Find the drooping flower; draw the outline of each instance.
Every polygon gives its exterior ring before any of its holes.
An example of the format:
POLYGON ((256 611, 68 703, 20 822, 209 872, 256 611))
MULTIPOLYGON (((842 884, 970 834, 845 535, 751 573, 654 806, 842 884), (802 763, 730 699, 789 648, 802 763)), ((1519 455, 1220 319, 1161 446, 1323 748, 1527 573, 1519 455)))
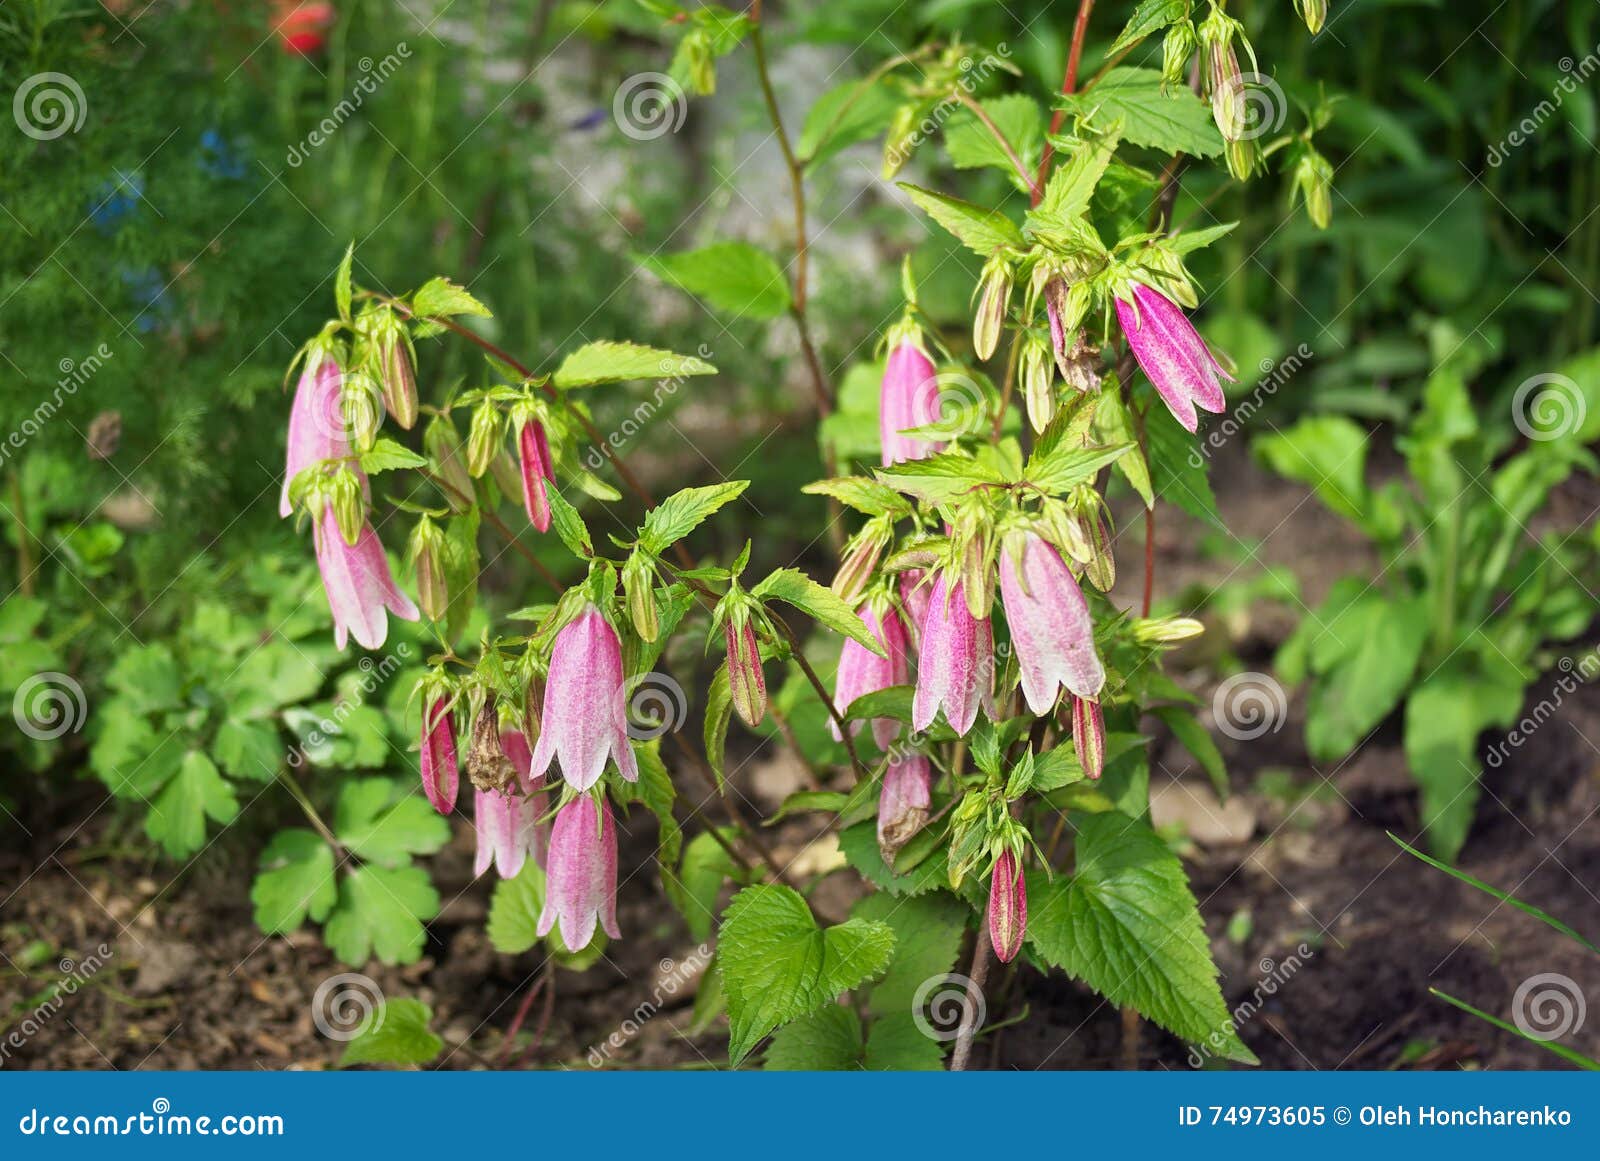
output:
POLYGON ((747 613, 741 612, 730 613, 725 622, 724 630, 732 705, 746 723, 754 729, 766 715, 767 697, 765 677, 754 627, 747 613))
POLYGON ((561 939, 569 951, 578 952, 590 943, 597 923, 611 938, 620 938, 616 917, 617 850, 615 828, 610 803, 602 795, 598 809, 593 795, 581 794, 556 814, 548 854, 546 896, 536 932, 543 937, 559 922, 561 939))
POLYGON ((535 800, 517 794, 514 787, 504 791, 475 789, 475 824, 477 844, 473 875, 482 875, 492 863, 501 879, 514 878, 520 873, 529 855, 534 853, 536 823, 539 812, 535 800))
POLYGON ((930 728, 942 707, 949 723, 958 735, 965 735, 974 724, 980 703, 987 703, 991 697, 993 672, 992 628, 988 618, 975 618, 968 608, 962 581, 957 580, 952 587, 942 573, 934 582, 922 628, 918 665, 918 677, 913 706, 913 728, 920 731, 930 728))
POLYGON ((931 590, 930 585, 923 582, 926 574, 924 569, 908 569, 900 574, 899 594, 905 613, 905 625, 909 639, 914 645, 920 642, 921 627, 928 608, 931 590))
POLYGON ((620 643, 616 633, 597 607, 590 603, 557 634, 547 676, 540 733, 532 760, 532 774, 543 775, 553 759, 559 758, 562 776, 575 788, 585 792, 599 780, 609 755, 627 781, 637 781, 638 770, 627 732, 626 707, 620 643))
MULTIPOLYGON (((841 651, 835 687, 835 706, 841 716, 857 698, 890 686, 905 684, 908 680, 907 640, 904 626, 898 614, 889 606, 877 607, 870 601, 858 614, 869 634, 886 650, 887 657, 879 657, 854 639, 846 639, 841 651)), ((891 718, 875 718, 872 722, 873 737, 880 749, 887 749, 899 730, 899 723, 891 718)), ((830 728, 836 740, 843 740, 837 723, 830 719, 830 728)), ((861 722, 848 723, 852 737, 859 732, 861 722)))
POLYGON ((280 495, 279 517, 291 516, 293 509, 289 496, 290 484, 301 471, 323 460, 341 458, 351 454, 341 403, 342 371, 333 355, 309 356, 316 364, 301 374, 291 408, 288 427, 285 474, 280 495))
POLYGON ((902 432, 935 424, 939 421, 939 391, 933 363, 916 342, 908 337, 896 342, 889 356, 880 392, 880 431, 883 466, 929 457, 942 449, 945 444, 902 434, 902 432))
POLYGON ((1192 433, 1198 428, 1197 408, 1219 414, 1226 406, 1218 374, 1232 382, 1180 308, 1162 293, 1142 284, 1134 285, 1132 303, 1119 297, 1114 301, 1119 322, 1138 363, 1177 420, 1192 433))
POLYGON ((1008 850, 1001 853, 994 863, 991 880, 988 914, 989 933, 994 952, 1001 962, 1009 963, 1019 954, 1025 935, 1027 916, 1026 882, 1014 853, 1008 850))
POLYGON ((527 813, 529 854, 541 865, 546 862, 550 835, 550 826, 542 820, 548 809, 548 794, 532 772, 532 753, 525 734, 521 730, 511 729, 502 732, 501 739, 504 752, 516 771, 518 783, 523 792, 523 802, 527 813))
POLYGON ((1082 698, 1095 698, 1104 684, 1105 672, 1094 646, 1093 625, 1086 602, 1075 578, 1055 548, 1032 532, 1008 534, 1003 541, 1000 559, 1000 582, 1003 606, 1020 667, 1022 688, 1031 712, 1046 715, 1054 708, 1060 686, 1082 698))
POLYGON ((382 545, 368 522, 362 524, 357 542, 352 546, 345 541, 338 527, 332 504, 324 506, 315 534, 316 558, 332 613, 336 646, 343 650, 350 635, 366 649, 379 649, 387 637, 387 611, 404 620, 419 620, 419 609, 395 586, 382 545))
POLYGON ((547 437, 544 427, 537 419, 529 418, 524 422, 518 437, 522 491, 526 511, 532 524, 541 533, 549 530, 551 511, 546 490, 547 483, 554 483, 554 476, 547 437))
POLYGON ((892 759, 885 771, 879 801, 877 830, 880 852, 886 864, 892 865, 895 854, 925 825, 929 813, 933 775, 929 761, 923 754, 907 753, 892 759))
POLYGON ((448 698, 436 695, 425 703, 421 737, 420 760, 421 781, 428 800, 440 814, 450 814, 458 797, 459 771, 452 719, 448 698))

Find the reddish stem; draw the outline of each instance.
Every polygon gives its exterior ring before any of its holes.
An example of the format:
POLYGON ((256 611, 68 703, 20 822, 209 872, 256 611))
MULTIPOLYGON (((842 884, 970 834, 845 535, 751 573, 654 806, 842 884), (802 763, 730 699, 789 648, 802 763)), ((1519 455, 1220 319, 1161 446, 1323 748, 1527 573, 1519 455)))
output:
MULTIPOLYGON (((1079 0, 1074 29, 1061 91, 1064 96, 1070 96, 1076 91, 1077 77, 1088 22, 1095 0, 1079 0)), ((1033 187, 1032 204, 1037 207, 1041 199, 1046 185, 1053 156, 1053 147, 1049 139, 1059 133, 1067 111, 1063 108, 1057 108, 1052 115, 1050 127, 1033 187)))

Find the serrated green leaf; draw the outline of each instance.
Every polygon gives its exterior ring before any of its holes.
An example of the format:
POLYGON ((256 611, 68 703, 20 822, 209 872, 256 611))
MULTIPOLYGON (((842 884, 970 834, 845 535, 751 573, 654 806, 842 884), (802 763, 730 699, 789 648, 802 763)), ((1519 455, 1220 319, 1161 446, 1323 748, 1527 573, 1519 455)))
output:
POLYGON ((715 921, 717 901, 723 884, 736 873, 736 867, 730 855, 711 832, 701 832, 687 844, 677 876, 680 888, 674 900, 683 902, 682 913, 691 934, 697 940, 707 940, 715 921))
POLYGON ((425 922, 437 914, 440 900, 425 871, 415 866, 392 868, 365 865, 348 872, 340 885, 338 902, 324 926, 324 941, 341 961, 357 967, 374 955, 386 965, 416 962, 426 942, 425 922))
POLYGON ((752 595, 763 600, 778 600, 794 606, 826 627, 851 638, 879 657, 886 656, 884 648, 871 633, 850 606, 829 589, 794 569, 784 568, 770 574, 751 590, 752 595))
POLYGON ((553 377, 554 384, 561 389, 575 389, 603 383, 647 379, 672 379, 717 373, 714 366, 698 358, 629 342, 603 340, 587 344, 568 354, 553 377))
POLYGON ((845 828, 839 832, 839 845, 849 864, 880 889, 896 896, 918 896, 948 884, 947 847, 943 846, 904 873, 897 873, 884 863, 879 849, 875 820, 868 820, 845 828))
POLYGON ((808 112, 796 145, 796 157, 809 168, 820 164, 852 144, 872 138, 887 129, 902 99, 881 80, 848 81, 828 91, 816 100, 808 112))
POLYGON ((277 832, 259 857, 259 868, 251 890, 255 922, 265 934, 281 934, 299 929, 308 918, 320 923, 335 905, 338 895, 333 851, 319 835, 305 828, 290 828, 277 832))
POLYGON ((1190 7, 1190 0, 1142 0, 1117 38, 1106 51, 1106 57, 1112 57, 1130 48, 1144 38, 1186 17, 1190 7))
POLYGON ((1078 117, 1093 117, 1096 125, 1120 121, 1123 139, 1165 153, 1181 153, 1199 157, 1214 157, 1223 151, 1224 142, 1215 125, 1209 106, 1184 86, 1164 87, 1159 70, 1118 66, 1110 71, 1087 92, 1057 98, 1057 106, 1078 117))
POLYGON ((1184 255, 1205 247, 1225 236, 1238 226, 1239 222, 1229 222, 1206 228, 1185 231, 1169 236, 1166 242, 1166 248, 1175 254, 1184 255))
POLYGON ((813 482, 802 487, 803 493, 827 496, 846 506, 870 516, 891 515, 898 517, 910 514, 911 506, 898 492, 870 478, 857 476, 828 479, 813 482))
POLYGON ((902 182, 899 185, 920 208, 975 253, 986 258, 1004 246, 1022 250, 1026 244, 1018 227, 1002 212, 902 182))
MULTIPOLYGON (((953 166, 958 169, 997 168, 1005 173, 1013 186, 1024 192, 1032 192, 1028 180, 1018 173, 1008 154, 991 131, 970 109, 963 108, 945 123, 945 147, 953 166)), ((1044 139, 1044 119, 1037 101, 1024 94, 1009 94, 979 102, 985 113, 1026 169, 1030 178, 1040 158, 1044 139)))
POLYGON ((365 778, 346 782, 337 803, 334 828, 339 839, 351 852, 364 861, 392 867, 405 864, 411 855, 433 853, 449 842, 450 830, 447 819, 437 813, 425 799, 398 783, 385 778, 365 778))
POLYGON ((551 524, 566 547, 577 556, 584 558, 593 556, 592 538, 586 524, 575 508, 555 488, 547 489, 547 499, 551 512, 551 524))
POLYGON ((1036 232, 1059 232, 1069 229, 1069 220, 1082 217, 1088 209, 1095 189, 1114 155, 1120 137, 1113 127, 1108 127, 1107 131, 1090 141, 1055 166, 1038 206, 1028 214, 1028 225, 1036 232))
POLYGON ((1202 920, 1182 864, 1161 839, 1144 824, 1113 812, 1077 817, 1076 858, 1074 873, 1049 880, 1042 874, 1028 875, 1029 909, 1028 940, 1045 960, 1087 983, 1114 1004, 1136 1007, 1143 1015, 1188 1041, 1212 1045, 1219 1055, 1240 1062, 1257 1063, 1239 1038, 1219 987, 1202 920))
POLYGON ((833 1005, 813 1014, 789 1022, 776 1031, 765 1054, 763 1066, 766 1071, 844 1071, 860 1069, 864 1048, 860 1021, 853 1009, 840 1005, 833 1005))
POLYGON ((701 298, 715 310, 738 317, 768 320, 780 316, 790 308, 791 297, 787 279, 775 260, 765 252, 746 242, 720 242, 697 250, 642 258, 640 264, 671 284, 701 298))
POLYGON ((745 888, 728 904, 719 933, 718 960, 726 992, 730 1022, 730 1060, 737 1065, 762 1038, 784 1023, 823 1010, 841 994, 884 972, 892 956, 895 935, 886 924, 857 920, 819 930, 804 897, 787 886, 768 884, 745 888))
POLYGON ((442 317, 457 315, 471 315, 483 317, 492 317, 490 310, 462 287, 443 277, 432 278, 414 293, 411 309, 419 316, 442 317))
POLYGON ((231 822, 238 814, 238 802, 231 784, 222 776, 208 755, 198 750, 190 750, 183 758, 176 773, 153 801, 145 823, 146 834, 161 845, 169 856, 184 858, 198 851, 206 844, 206 818, 224 824, 231 822))
POLYGON ((876 1015, 911 1014, 925 984, 951 972, 957 960, 966 928, 967 909, 953 897, 943 892, 899 899, 884 892, 866 896, 852 908, 851 917, 886 923, 895 934, 894 957, 886 973, 870 988, 869 1011, 876 1015))
POLYGON ((380 437, 368 451, 361 453, 360 462, 362 469, 370 476, 390 470, 423 467, 427 465, 428 460, 393 440, 380 437))
POLYGON ((919 1026, 916 1016, 909 1012, 898 1012, 879 1016, 868 1029, 864 1066, 871 1071, 940 1071, 944 1065, 944 1045, 925 1034, 919 1026))
POLYGON ((182 688, 182 678, 169 646, 161 643, 133 647, 120 654, 106 675, 106 684, 119 694, 124 703, 134 712, 149 713, 174 708, 179 704, 182 688))
POLYGON ((730 481, 715 485, 682 489, 665 499, 648 513, 640 533, 640 544, 650 553, 658 555, 671 545, 686 536, 711 515, 740 495, 748 486, 749 481, 730 481))
POLYGON ((418 1065, 432 1062, 443 1049, 443 1040, 431 1031, 432 1009, 418 1000, 398 996, 380 1003, 364 1027, 347 1043, 338 1065, 343 1068, 359 1064, 418 1065))
POLYGON ((543 908, 546 879, 545 874, 534 859, 528 858, 515 878, 497 880, 493 891, 486 927, 486 933, 493 947, 503 954, 519 954, 532 948, 538 943, 537 925, 543 908))
POLYGON ((231 776, 269 782, 286 762, 287 752, 276 729, 265 723, 257 721, 242 721, 230 718, 222 723, 212 744, 211 752, 218 765, 231 776))

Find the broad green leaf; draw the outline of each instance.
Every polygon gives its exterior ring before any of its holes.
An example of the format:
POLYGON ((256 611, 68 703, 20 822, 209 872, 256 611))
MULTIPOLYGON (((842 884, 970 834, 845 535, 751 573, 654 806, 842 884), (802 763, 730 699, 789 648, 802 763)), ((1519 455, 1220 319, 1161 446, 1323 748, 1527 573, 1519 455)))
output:
POLYGON ((843 1071, 861 1069, 864 1048, 860 1020, 850 1007, 834 1004, 816 1013, 789 1022, 776 1031, 765 1054, 763 1068, 768 1071, 843 1071))
POLYGON ((871 1071, 940 1071, 944 1065, 944 1046, 924 1033, 918 1025, 916 1016, 909 1012, 897 1012, 883 1015, 874 1020, 868 1030, 864 1066, 871 1071))
MULTIPOLYGON (((923 859, 905 873, 897 873, 884 863, 878 845, 875 820, 868 820, 845 828, 839 834, 839 845, 849 864, 880 889, 896 896, 918 896, 948 885, 947 847, 942 846, 931 856, 923 859)), ((897 864, 904 861, 897 855, 897 864)))
POLYGON ((708 691, 704 730, 704 744, 707 760, 714 774, 719 793, 724 793, 726 740, 733 716, 733 709, 728 666, 725 661, 716 671, 708 691))
POLYGON ((1151 711, 1167 725, 1177 740, 1192 756, 1198 760, 1210 779, 1219 798, 1226 801, 1230 790, 1226 764, 1214 740, 1206 729, 1187 709, 1173 706, 1154 707, 1151 711))
POLYGON ((944 503, 979 484, 1007 482, 994 465, 975 458, 954 453, 943 453, 921 460, 908 461, 875 471, 876 478, 889 487, 932 504, 944 503))
MULTIPOLYGON (((699 941, 709 938, 716 916, 716 906, 723 884, 736 874, 736 867, 730 855, 711 832, 702 832, 694 837, 686 846, 677 876, 680 886, 676 899, 683 903, 683 914, 691 935, 699 941)), ((729 834, 726 828, 718 833, 729 834)))
POLYGON ((176 773, 153 801, 144 826, 147 835, 161 845, 169 856, 183 858, 198 851, 206 844, 206 818, 225 824, 237 817, 239 806, 233 788, 203 751, 191 750, 184 756, 176 773))
POLYGON ((1209 105, 1183 86, 1164 87, 1158 69, 1120 67, 1111 70, 1087 92, 1057 98, 1057 105, 1080 117, 1092 117, 1096 125, 1107 125, 1119 120, 1122 137, 1127 141, 1166 153, 1182 153, 1200 157, 1216 156, 1223 151, 1224 142, 1215 125, 1209 105))
POLYGON ((1083 216, 1089 207, 1093 193, 1113 156, 1119 139, 1116 132, 1108 131, 1088 142, 1056 165, 1038 205, 1028 216, 1028 225, 1036 232, 1055 232, 1067 230, 1069 220, 1083 216))
POLYGON ((365 865, 348 872, 340 885, 338 902, 324 926, 324 941, 341 961, 357 967, 374 955, 382 962, 390 965, 415 962, 420 956, 427 936, 423 924, 438 913, 439 898, 425 871, 415 866, 392 868, 365 865))
POLYGON ((1148 448, 1147 462, 1156 498, 1171 502, 1212 527, 1222 527, 1222 522, 1208 478, 1208 460, 1195 437, 1186 431, 1160 402, 1155 401, 1146 415, 1146 429, 1148 448))
POLYGON ((1135 428, 1119 390, 1103 390, 1099 398, 1094 417, 1094 427, 1102 443, 1113 446, 1128 443, 1135 444, 1128 452, 1115 460, 1115 467, 1144 502, 1146 508, 1154 508, 1155 497, 1150 472, 1143 449, 1137 445, 1135 428))
POLYGON ((829 90, 816 100, 808 112, 796 145, 796 156, 808 167, 814 167, 851 145, 874 137, 887 129, 902 99, 881 81, 849 81, 829 90))
POLYGON ((1308 698, 1306 740, 1311 755, 1317 762, 1333 761, 1352 751, 1398 705, 1414 675, 1429 631, 1428 602, 1420 597, 1393 599, 1372 590, 1343 614, 1313 646, 1313 668, 1318 669, 1317 646, 1340 649, 1339 658, 1312 687, 1308 698))
POLYGON ((1315 416, 1303 420, 1288 429, 1263 436, 1253 441, 1252 450, 1270 468, 1279 474, 1306 484, 1329 509, 1362 527, 1367 527, 1368 491, 1365 480, 1365 463, 1370 434, 1358 424, 1344 416, 1315 416))
POLYGON ((1060 445, 1038 461, 1030 460, 1025 469, 1026 478, 1044 493, 1063 494, 1079 484, 1092 480, 1101 468, 1116 461, 1137 446, 1133 442, 1108 447, 1075 447, 1060 445))
POLYGON ((715 310, 738 317, 768 320, 780 316, 790 308, 791 298, 787 279, 775 260, 765 252, 746 242, 720 242, 697 250, 641 258, 641 264, 667 282, 701 298, 715 310))
POLYGON ((902 182, 898 184, 918 206, 971 250, 986 258, 1003 246, 1022 250, 1026 244, 1018 227, 1002 212, 902 182))
POLYGON ((345 782, 336 807, 334 829, 341 842, 360 859, 392 867, 404 865, 411 855, 434 853, 449 841, 450 829, 447 819, 437 813, 425 799, 397 782, 384 778, 367 778, 345 782))
POLYGON ((603 340, 587 344, 568 354, 553 377, 554 384, 561 389, 580 388, 602 383, 646 379, 672 379, 716 373, 716 367, 698 358, 628 342, 603 340))
POLYGON ((181 697, 182 677, 169 647, 161 642, 133 647, 120 654, 105 676, 106 684, 120 695, 126 705, 136 712, 148 713, 177 707, 181 697))
POLYGON ((496 881, 485 930, 490 942, 497 951, 507 954, 519 954, 538 944, 537 924, 543 908, 545 889, 545 874, 534 859, 528 858, 517 877, 496 881))
POLYGON ((264 781, 272 779, 287 761, 287 752, 276 729, 263 722, 242 721, 230 718, 222 723, 212 744, 211 753, 221 768, 233 777, 264 781))
POLYGON ((870 516, 887 515, 910 515, 911 505, 896 491, 872 479, 857 476, 826 479, 805 485, 801 490, 806 493, 827 496, 846 506, 870 516))
POLYGON ((465 314, 492 318, 492 312, 467 291, 443 276, 431 279, 415 292, 412 301, 412 309, 417 316, 440 317, 465 314))
POLYGON ((1142 0, 1119 35, 1105 53, 1108 58, 1127 50, 1144 38, 1186 17, 1190 8, 1190 0, 1142 0))
POLYGON ((784 1023, 823 1010, 841 994, 883 973, 892 958, 894 935, 886 924, 856 920, 825 929, 819 929, 803 896, 787 886, 768 884, 745 888, 728 904, 719 933, 718 960, 727 997, 730 1024, 730 1059, 736 1066, 762 1038, 784 1023))
POLYGON ((850 606, 829 589, 794 569, 784 568, 770 574, 751 590, 753 596, 763 600, 778 600, 796 607, 826 627, 851 638, 879 657, 886 655, 883 647, 870 632, 850 606))
POLYGON ((1238 226, 1239 222, 1229 222, 1205 228, 1185 231, 1169 236, 1165 247, 1173 253, 1183 255, 1205 247, 1225 236, 1238 226))
POLYGON ((683 843, 682 829, 674 814, 676 790, 670 774, 659 755, 660 738, 633 745, 639 772, 639 779, 634 783, 621 782, 613 791, 613 799, 620 807, 635 802, 642 804, 656 816, 659 834, 656 858, 664 891, 680 912, 687 913, 689 905, 682 895, 682 888, 674 870, 678 865, 683 843))
POLYGON ((221 694, 233 718, 260 717, 280 708, 310 700, 323 685, 327 674, 303 648, 272 640, 253 651, 222 683, 221 694))
POLYGON ((341 1069, 359 1064, 418 1065, 429 1063, 436 1059, 444 1046, 442 1039, 431 1031, 432 1009, 420 1001, 406 997, 397 997, 380 1003, 366 1024, 346 1046, 339 1062, 341 1069))
MULTIPOLYGON (((1006 151, 991 132, 970 109, 963 108, 945 123, 945 146, 953 166, 958 169, 995 168, 1002 170, 1012 185, 1028 193, 1031 186, 1017 171, 1006 151)), ((1044 134, 1044 119, 1037 102, 1026 94, 1009 94, 981 101, 980 105, 1021 162, 1030 180, 1040 159, 1044 134)))
POLYGON ((951 896, 943 892, 899 899, 882 891, 862 898, 851 911, 853 918, 886 923, 895 932, 894 958, 882 978, 871 986, 868 1010, 876 1015, 911 1014, 925 984, 951 972, 959 956, 966 927, 967 908, 951 896))
POLYGON ((682 489, 665 499, 647 514, 640 535, 640 543, 650 553, 658 555, 671 545, 685 537, 711 515, 740 495, 748 486, 748 481, 739 480, 715 485, 682 489))
POLYGON ((1063 742, 1050 751, 1036 756, 1029 788, 1041 794, 1083 781, 1087 776, 1073 748, 1063 742))
POLYGON ((547 490, 547 499, 551 512, 551 523, 561 541, 571 552, 580 557, 591 557, 593 553, 592 539, 586 524, 574 506, 566 500, 557 489, 551 488, 547 490))
POLYGON ((370 475, 378 474, 388 470, 423 467, 427 465, 428 460, 393 440, 381 437, 375 442, 373 448, 360 454, 360 464, 363 471, 370 475))
POLYGON ((1076 817, 1075 864, 1073 874, 1059 874, 1051 881, 1041 874, 1028 875, 1029 909, 1028 939, 1044 959, 1080 979, 1115 1004, 1134 1007, 1146 1017, 1192 1043, 1205 1043, 1227 1059, 1256 1064, 1255 1056, 1240 1041, 1218 983, 1201 917, 1181 862, 1149 827, 1116 812, 1076 817))
POLYGON ((309 829, 289 828, 276 833, 260 856, 259 868, 251 890, 255 922, 265 934, 281 934, 299 929, 308 918, 320 923, 336 903, 338 895, 333 851, 321 837, 309 829))

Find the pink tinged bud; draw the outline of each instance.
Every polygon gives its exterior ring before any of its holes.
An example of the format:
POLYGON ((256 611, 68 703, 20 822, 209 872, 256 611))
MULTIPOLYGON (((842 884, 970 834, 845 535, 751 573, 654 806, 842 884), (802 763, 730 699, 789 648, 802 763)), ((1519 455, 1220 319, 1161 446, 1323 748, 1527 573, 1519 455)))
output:
POLYGON ((921 732, 931 726, 942 708, 949 723, 958 735, 965 735, 974 724, 980 703, 989 703, 992 691, 992 633, 988 618, 974 618, 968 608, 961 581, 948 588, 946 576, 941 575, 935 580, 923 625, 918 666, 918 677, 913 706, 913 728, 921 732))
POLYGON ((602 797, 598 812, 593 796, 585 794, 568 803, 556 816, 549 845, 546 897, 536 932, 543 937, 559 922, 562 941, 570 952, 582 951, 591 942, 597 923, 611 938, 620 938, 616 917, 617 848, 614 823, 610 803, 602 797))
POLYGON ((754 728, 766 717, 767 693, 758 644, 752 623, 746 619, 742 625, 736 628, 734 617, 730 616, 725 624, 725 637, 732 704, 746 724, 754 728))
POLYGON ((1226 406, 1218 375, 1230 380, 1179 307, 1158 291, 1140 284, 1134 287, 1135 304, 1119 298, 1115 301, 1119 323, 1140 366, 1179 423, 1192 433, 1198 429, 1197 408, 1219 414, 1226 406))
POLYGON ((880 396, 880 431, 883 466, 928 457, 943 449, 945 444, 900 434, 905 431, 935 424, 939 419, 939 396, 934 364, 912 341, 902 341, 893 350, 888 358, 880 396))
POLYGON ((877 829, 880 852, 886 864, 892 865, 895 855, 925 824, 929 813, 933 772, 928 759, 920 754, 907 754, 891 762, 885 771, 879 802, 877 829))
POLYGON ((577 790, 586 791, 600 779, 608 757, 614 759, 624 779, 637 782, 638 770, 627 732, 626 707, 620 643, 615 631, 592 603, 557 634, 547 677, 540 732, 532 761, 532 775, 544 775, 553 759, 559 759, 562 776, 577 790))
POLYGON ((428 800, 440 814, 450 814, 457 799, 459 780, 459 769, 451 716, 446 698, 437 697, 425 706, 421 740, 420 761, 421 781, 428 800))
POLYGON ((477 845, 473 874, 482 875, 492 864, 501 879, 515 878, 519 873, 534 850, 539 803, 511 792, 477 789, 475 793, 475 821, 477 845))
MULTIPOLYGON (((870 606, 861 610, 860 618, 870 634, 887 651, 888 657, 879 657, 854 640, 847 639, 842 648, 836 681, 835 705, 841 716, 857 698, 890 686, 906 684, 909 679, 906 632, 900 617, 891 609, 880 613, 870 606)), ((873 737, 879 748, 886 750, 899 731, 899 723, 891 718, 877 718, 872 721, 873 737)), ((836 740, 843 740, 838 725, 830 719, 830 730, 836 740)), ((861 722, 851 722, 848 727, 852 736, 859 732, 861 722)))
POLYGON ((1025 934, 1027 917, 1026 883, 1017 859, 1009 850, 1001 854, 994 864, 991 881, 988 919, 991 942, 997 958, 1004 963, 1009 963, 1020 953, 1025 934))
POLYGON ((395 586, 382 545, 369 524, 363 524, 355 545, 347 544, 339 531, 332 506, 325 506, 315 536, 316 558, 333 616, 336 647, 343 650, 350 635, 366 649, 379 649, 387 637, 387 611, 404 620, 418 621, 420 615, 416 606, 395 586))
POLYGON ((289 497, 290 484, 301 471, 323 460, 340 458, 351 454, 340 403, 342 376, 337 362, 332 357, 322 357, 314 371, 301 373, 289 418, 285 475, 280 496, 279 517, 291 516, 293 509, 289 497))
POLYGON ((539 532, 549 531, 551 512, 546 490, 547 482, 554 482, 554 477, 546 432, 538 420, 530 419, 523 425, 519 438, 522 493, 526 511, 531 522, 539 532))
POLYGON ((1105 728, 1102 707, 1097 699, 1073 698, 1073 735, 1075 749, 1082 767, 1089 778, 1099 780, 1104 770, 1106 745, 1105 728))
POLYGON ((1092 622, 1083 592, 1055 548, 1031 532, 1023 538, 1007 537, 1000 556, 1000 579, 1002 602, 1021 673, 1021 683, 1030 710, 1037 715, 1046 715, 1054 708, 1061 686, 1082 698, 1096 697, 1104 685, 1105 673, 1094 646, 1092 622), (1022 546, 1020 562, 1013 550, 1019 542, 1022 546))

